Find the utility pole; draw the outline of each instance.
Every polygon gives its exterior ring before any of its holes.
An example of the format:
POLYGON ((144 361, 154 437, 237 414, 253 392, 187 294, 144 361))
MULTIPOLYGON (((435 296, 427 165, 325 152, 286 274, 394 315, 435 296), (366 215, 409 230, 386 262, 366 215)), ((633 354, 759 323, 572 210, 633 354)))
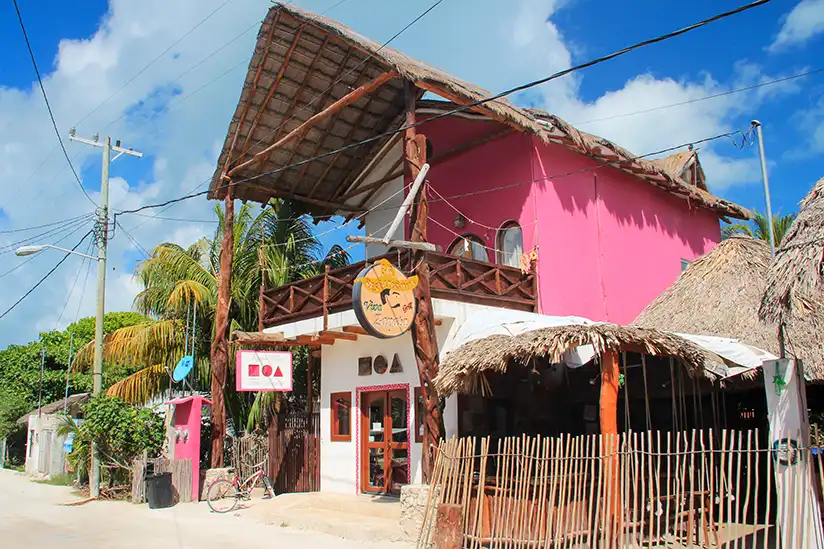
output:
POLYGON ((771 202, 768 179, 763 140, 762 124, 758 120, 754 120, 750 123, 756 131, 758 139, 762 180, 765 194, 767 222, 771 255, 774 259, 776 249, 771 202))
MULTIPOLYGON (((111 162, 125 154, 141 158, 142 153, 120 147, 119 139, 113 147, 110 136, 106 136, 101 143, 96 133, 91 140, 76 136, 76 130, 72 128, 69 135, 71 140, 103 149, 101 185, 101 203, 98 210, 97 230, 98 252, 98 279, 95 330, 94 359, 93 366, 93 396, 99 395, 102 388, 102 374, 105 298, 109 209, 109 170, 111 162), (112 160, 111 156, 112 150, 118 153, 112 160)), ((89 474, 90 496, 95 498, 99 497, 100 473, 100 466, 94 443, 91 452, 91 465, 89 474)))
POLYGON ((69 393, 69 386, 71 365, 72 361, 73 347, 73 332, 70 332, 70 346, 68 354, 68 364, 66 374, 65 390, 64 397, 64 405, 63 410, 65 416, 67 413, 67 405, 69 393))

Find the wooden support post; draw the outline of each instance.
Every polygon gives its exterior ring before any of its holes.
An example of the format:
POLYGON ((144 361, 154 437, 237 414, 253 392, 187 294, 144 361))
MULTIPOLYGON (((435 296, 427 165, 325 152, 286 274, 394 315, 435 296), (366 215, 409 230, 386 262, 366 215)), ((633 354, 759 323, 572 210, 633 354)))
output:
POLYGON ((611 525, 607 530, 608 534, 615 536, 608 547, 612 547, 612 541, 617 538, 620 532, 620 518, 622 514, 621 508, 619 479, 623 476, 619 473, 620 461, 618 454, 619 447, 617 417, 618 413, 619 368, 619 360, 617 351, 607 351, 601 357, 600 424, 602 447, 602 455, 605 456, 604 469, 608 474, 604 480, 606 484, 605 493, 609 496, 606 502, 607 512, 611 525))
POLYGON ((258 331, 263 333, 264 327, 264 306, 265 304, 264 299, 266 272, 265 263, 265 256, 266 252, 265 247, 265 232, 263 226, 261 226, 260 264, 261 278, 259 293, 258 331))
MULTIPOLYGON (((422 478, 424 483, 430 482, 434 461, 434 447, 444 435, 444 428, 439 399, 431 382, 437 376, 439 357, 434 315, 432 308, 430 285, 430 274, 425 251, 412 250, 412 264, 417 265, 416 272, 419 280, 414 292, 417 303, 417 310, 411 333, 423 396, 424 419, 423 427, 422 478)), ((405 81, 406 105, 406 125, 410 127, 406 131, 404 137, 404 149, 413 180, 418 174, 420 169, 426 161, 426 143, 425 136, 416 134, 414 126, 417 90, 412 83, 405 81)), ((414 242, 426 242, 428 210, 427 196, 428 184, 424 182, 410 212, 410 240, 414 242)))
POLYGON ((316 359, 310 355, 307 361, 307 417, 308 433, 311 434, 314 432, 312 427, 313 413, 313 403, 314 397, 312 380, 313 378, 313 367, 316 359))
POLYGON ((233 233, 234 211, 233 191, 230 180, 225 197, 225 217, 219 264, 218 300, 215 315, 215 331, 210 353, 211 369, 211 397, 212 401, 211 412, 212 421, 211 436, 211 468, 222 468, 224 461, 223 450, 224 438, 226 434, 226 412, 224 391, 227 379, 229 352, 228 342, 230 322, 229 314, 234 243, 233 233))

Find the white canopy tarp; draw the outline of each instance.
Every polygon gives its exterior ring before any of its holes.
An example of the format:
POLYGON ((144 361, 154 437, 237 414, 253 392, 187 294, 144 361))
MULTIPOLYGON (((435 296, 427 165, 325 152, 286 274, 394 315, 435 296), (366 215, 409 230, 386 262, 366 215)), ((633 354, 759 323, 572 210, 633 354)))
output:
MULTIPOLYGON (((458 329, 454 336, 446 341, 441 351, 443 356, 469 342, 496 334, 514 336, 539 329, 570 325, 594 325, 599 323, 583 317, 569 316, 554 316, 504 309, 494 309, 466 320, 458 329)), ((742 343, 735 339, 712 336, 685 334, 673 334, 688 340, 723 359, 729 364, 717 364, 713 369, 716 374, 723 378, 730 377, 761 366, 765 360, 775 360, 775 356, 765 351, 742 343)), ((584 345, 568 351, 564 354, 563 361, 568 367, 577 368, 591 361, 596 356, 592 345, 584 345)))

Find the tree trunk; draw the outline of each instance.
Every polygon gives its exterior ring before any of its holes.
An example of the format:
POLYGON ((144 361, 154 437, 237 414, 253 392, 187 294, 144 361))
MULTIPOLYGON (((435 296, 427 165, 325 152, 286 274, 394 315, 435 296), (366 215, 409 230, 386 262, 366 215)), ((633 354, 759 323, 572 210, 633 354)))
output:
MULTIPOLYGON (((444 435, 444 428, 439 399, 432 385, 432 380, 436 377, 438 370, 439 354, 429 282, 430 274, 425 252, 420 250, 412 250, 413 265, 417 265, 418 284, 414 290, 417 309, 411 332, 422 392, 424 413, 423 431, 422 479, 424 483, 430 482, 434 459, 433 448, 444 435)), ((428 203, 427 198, 428 184, 424 182, 410 212, 410 225, 411 241, 427 242, 428 203)), ((416 135, 414 127, 406 130, 404 147, 412 179, 416 178, 426 159, 426 140, 424 135, 416 135)), ((406 121, 407 125, 415 123, 415 103, 417 90, 410 83, 406 82, 407 116, 406 121)))
POLYGON ((225 199, 225 210, 224 231, 221 244, 218 296, 215 318, 215 333, 211 348, 211 395, 212 399, 211 416, 212 420, 211 439, 211 468, 223 467, 224 462, 223 447, 226 429, 225 389, 227 378, 229 354, 228 341, 230 321, 229 315, 234 244, 234 205, 231 187, 228 187, 225 199))

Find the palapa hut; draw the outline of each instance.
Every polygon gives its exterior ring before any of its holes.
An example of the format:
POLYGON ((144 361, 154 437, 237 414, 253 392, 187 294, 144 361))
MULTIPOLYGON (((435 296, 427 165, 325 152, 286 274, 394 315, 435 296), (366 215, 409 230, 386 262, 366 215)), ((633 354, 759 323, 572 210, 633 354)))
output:
POLYGON ((824 305, 824 178, 821 178, 802 201, 800 211, 776 253, 775 259, 767 275, 766 286, 760 305, 759 316, 764 321, 784 326, 784 340, 786 355, 801 358, 804 364, 805 374, 808 378, 818 381, 824 380, 824 305))
MULTIPOLYGON (((671 332, 697 334, 733 338, 776 355, 780 352, 776 323, 759 320, 759 310, 768 282, 771 258, 768 242, 737 234, 725 240, 715 248, 689 265, 673 284, 646 307, 633 323, 639 327, 653 327, 671 332)), ((811 379, 820 380, 824 371, 824 360, 815 333, 815 324, 806 317, 794 323, 795 354, 807 364, 811 379)))
MULTIPOLYGON (((490 434, 494 437, 527 434, 557 435, 563 433, 581 434, 585 433, 656 430, 680 431, 689 428, 718 426, 723 414, 717 380, 735 364, 722 348, 694 336, 669 333, 654 328, 597 323, 581 319, 533 315, 547 320, 545 326, 517 327, 537 320, 510 321, 508 326, 485 334, 475 326, 466 325, 466 338, 462 340, 460 331, 451 348, 445 352, 434 385, 441 397, 458 393, 460 416, 459 434, 466 436, 490 434)), ((486 321, 477 319, 478 326, 486 321)))

